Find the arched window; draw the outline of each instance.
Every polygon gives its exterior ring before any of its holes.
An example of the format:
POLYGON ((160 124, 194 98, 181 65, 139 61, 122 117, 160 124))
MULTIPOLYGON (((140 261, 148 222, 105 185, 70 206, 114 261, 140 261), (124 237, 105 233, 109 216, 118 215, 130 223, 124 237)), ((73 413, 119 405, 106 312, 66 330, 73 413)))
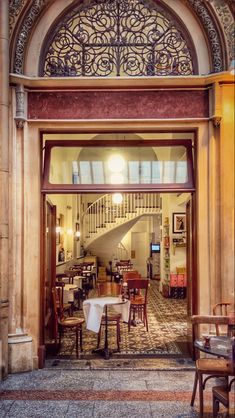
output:
POLYGON ((197 73, 197 64, 195 51, 190 37, 183 25, 169 10, 151 0, 93 0, 81 2, 78 7, 62 18, 57 23, 47 38, 47 42, 43 47, 41 61, 40 75, 52 77, 79 76, 93 77, 124 76, 146 76, 191 75, 197 73))

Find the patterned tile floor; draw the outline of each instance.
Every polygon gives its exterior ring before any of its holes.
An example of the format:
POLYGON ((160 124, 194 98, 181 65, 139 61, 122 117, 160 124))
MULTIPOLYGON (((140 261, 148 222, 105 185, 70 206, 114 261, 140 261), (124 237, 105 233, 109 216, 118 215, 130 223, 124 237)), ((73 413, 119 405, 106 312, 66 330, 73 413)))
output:
MULTIPOLYGON (((128 332, 127 324, 121 324, 121 352, 114 355, 120 357, 137 355, 158 356, 156 355, 165 356, 163 355, 178 356, 187 355, 186 348, 186 299, 165 299, 158 290, 158 282, 152 281, 150 287, 148 298, 148 312, 149 332, 147 332, 143 324, 139 324, 135 327, 131 327, 131 332, 128 332)), ((93 356, 92 351, 96 347, 97 339, 97 334, 87 330, 84 327, 83 338, 83 346, 84 350, 80 358, 89 358, 93 356)), ((74 339, 67 338, 65 334, 60 351, 58 354, 59 357, 75 357, 74 339)), ((114 327, 109 327, 109 346, 116 349, 116 335, 114 327)), ((95 296, 95 291, 91 291, 89 297, 95 296)), ((82 316, 82 310, 74 314, 82 316)), ((100 343, 103 344, 103 335, 100 343)))

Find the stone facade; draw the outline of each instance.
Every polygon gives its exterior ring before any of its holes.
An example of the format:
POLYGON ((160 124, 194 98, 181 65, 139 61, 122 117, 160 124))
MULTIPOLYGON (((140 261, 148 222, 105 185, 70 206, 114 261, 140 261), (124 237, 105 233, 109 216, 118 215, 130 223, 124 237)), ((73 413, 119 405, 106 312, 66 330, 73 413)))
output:
MULTIPOLYGON (((37 33, 46 33, 64 9, 64 1, 32 0, 30 4, 22 1, 10 2, 11 55, 12 59, 11 67, 14 73, 10 78, 11 87, 8 82, 9 71, 8 52, 9 47, 8 0, 1 0, 0 5, 0 55, 4 64, 1 68, 0 104, 1 108, 0 165, 1 196, 0 219, 0 345, 1 378, 8 373, 38 368, 38 349, 42 343, 39 323, 40 313, 40 265, 41 163, 40 132, 49 128, 62 132, 73 130, 84 131, 91 129, 98 132, 117 130, 135 132, 141 129, 147 132, 167 130, 171 132, 192 132, 197 143, 196 178, 196 223, 197 257, 196 264, 197 274, 198 312, 209 313, 212 304, 223 299, 234 300, 233 278, 234 274, 234 232, 233 225, 234 203, 234 102, 233 77, 227 72, 220 72, 228 68, 226 56, 231 57, 231 45, 232 39, 229 9, 215 1, 211 4, 197 0, 174 1, 181 20, 180 12, 184 9, 195 28, 199 20, 203 28, 198 34, 203 51, 198 64, 202 65, 204 55, 208 61, 208 72, 218 72, 216 74, 193 77, 156 77, 151 82, 148 78, 132 80, 100 79, 93 80, 37 78, 35 72, 34 54, 39 55, 42 40, 37 33), (227 42, 223 43, 219 35, 223 30, 227 35, 227 42), (218 18, 220 22, 220 32, 217 29, 218 18), (28 74, 32 70, 33 77, 28 74)), ((67 0, 66 7, 73 1, 67 0)))

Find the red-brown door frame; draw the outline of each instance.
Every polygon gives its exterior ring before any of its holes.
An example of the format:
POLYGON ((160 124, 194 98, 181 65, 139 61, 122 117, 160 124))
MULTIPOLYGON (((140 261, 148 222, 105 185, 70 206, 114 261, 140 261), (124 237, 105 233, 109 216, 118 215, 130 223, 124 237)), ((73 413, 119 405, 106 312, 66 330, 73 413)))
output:
MULTIPOLYGON (((42 311, 44 304, 44 290, 45 252, 44 244, 45 234, 45 199, 46 193, 42 191, 41 196, 41 226, 42 224, 41 233, 41 249, 40 253, 42 258, 40 263, 41 267, 40 282, 41 282, 40 291, 40 341, 38 353, 39 353, 39 365, 44 368, 45 352, 44 329, 41 329, 44 327, 45 319, 43 316, 42 311)), ((192 248, 190 262, 192 266, 192 272, 191 281, 192 285, 191 289, 192 309, 192 315, 197 314, 198 310, 198 301, 197 296, 198 292, 197 285, 197 252, 196 229, 196 191, 191 193, 192 199, 191 198, 192 206, 191 218, 192 236, 192 248)), ((194 167, 195 189, 197 189, 196 184, 196 165, 197 143, 197 130, 194 130, 194 140, 194 167)), ((153 190, 152 188, 151 192, 162 193, 174 193, 174 190, 153 190)), ((79 193, 74 191, 68 191, 64 190, 59 192, 61 194, 68 194, 79 193)), ((48 191, 47 194, 59 193, 57 191, 48 191)), ((94 190, 93 193, 97 193, 97 190, 94 190)), ((140 191, 144 193, 144 189, 140 191)), ((188 242, 187 244, 187 252, 188 250, 188 242)), ((182 192, 186 192, 183 189, 182 192)), ((42 141, 43 136, 41 136, 42 141)), ((90 190, 89 193, 92 193, 90 190)), ((187 257, 189 256, 187 253, 187 257)), ((115 192, 115 186, 114 189, 115 192)))

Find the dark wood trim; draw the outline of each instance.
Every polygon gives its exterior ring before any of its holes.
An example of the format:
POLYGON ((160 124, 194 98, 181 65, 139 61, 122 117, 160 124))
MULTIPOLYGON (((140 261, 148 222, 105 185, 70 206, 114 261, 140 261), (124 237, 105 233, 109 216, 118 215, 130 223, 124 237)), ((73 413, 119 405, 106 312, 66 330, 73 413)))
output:
MULTIPOLYGON (((192 218, 191 222, 192 226, 192 239, 193 243, 191 252, 193 257, 192 262, 192 314, 198 314, 198 292, 197 269, 197 250, 196 217, 197 193, 194 192, 197 190, 197 154, 198 132, 198 128, 187 128, 183 129, 179 128, 169 129, 144 128, 146 129, 138 129, 138 132, 147 133, 145 132, 170 133, 190 133, 194 135, 194 140, 179 140, 181 145, 185 141, 190 143, 190 149, 193 150, 192 162, 193 176, 193 181, 195 181, 195 187, 191 189, 170 189, 169 187, 159 190, 153 187, 149 190, 163 193, 180 192, 188 192, 192 193, 192 197, 191 201, 192 207, 192 218), (192 143, 193 143, 193 147, 191 148, 192 143)), ((114 130, 110 128, 100 130, 96 127, 85 130, 71 130, 66 129, 58 130, 43 129, 40 131, 41 143, 41 149, 43 149, 43 140, 44 134, 78 133, 79 134, 83 133, 96 132, 100 134, 102 133, 113 132, 114 130)), ((42 189, 42 195, 45 199, 45 192, 50 194, 57 193, 65 194, 68 193, 74 193, 78 191, 74 189, 68 189, 68 185, 63 185, 64 187, 54 191, 42 189)), ((118 131, 119 133, 136 132, 136 128, 127 129, 118 131)), ((90 193, 93 191, 86 189, 79 191, 81 193, 90 193)), ((140 185, 137 185, 136 190, 127 190, 130 192, 140 191, 140 185)), ((117 190, 123 191, 118 185, 116 190, 112 184, 112 191, 117 190)), ((57 141, 61 146, 62 140, 52 141, 54 146, 57 141)), ((178 140, 169 140, 171 144, 176 144, 178 140)), ((99 147, 100 142, 95 140, 95 145, 99 147)), ((143 191, 149 191, 144 184, 143 186, 143 191)), ((42 347, 39 347, 39 351, 45 352, 42 347)), ((41 265, 44 265, 44 259, 41 259, 41 265)), ((42 287, 41 289, 41 296, 44 296, 42 287)), ((86 146, 88 146, 88 141, 84 141, 86 146)), ((143 141, 143 145, 145 146, 147 141, 143 141)), ((163 140, 158 140, 162 145, 163 140)), ((69 141, 65 141, 65 147, 69 141)), ((151 144, 153 145, 153 141, 150 139, 151 144)), ((164 139, 165 147, 167 142, 164 139)), ((106 145, 110 147, 110 142, 106 145)), ((116 141, 114 146, 118 146, 116 141)), ((43 245, 43 240, 40 241, 43 245)))
POLYGON ((65 192, 76 192, 85 193, 96 192, 105 193, 117 191, 122 192, 138 192, 139 190, 148 191, 165 192, 169 191, 182 192, 191 192, 195 190, 194 183, 192 148, 192 141, 189 139, 176 139, 172 140, 116 140, 118 141, 107 140, 46 140, 45 145, 44 167, 43 180, 43 186, 42 191, 46 193, 47 192, 61 193, 65 192), (109 147, 113 145, 116 147, 147 147, 158 146, 162 147, 177 146, 184 146, 187 151, 187 158, 188 180, 186 183, 153 184, 139 184, 135 185, 129 184, 120 185, 104 184, 100 185, 94 184, 91 185, 87 184, 83 185, 79 184, 52 184, 49 182, 51 153, 51 149, 55 147, 109 147))
MULTIPOLYGON (((40 296, 39 301, 40 299, 39 314, 39 337, 38 358, 39 368, 43 368, 45 364, 45 347, 44 343, 45 339, 45 330, 44 326, 45 320, 45 311, 44 307, 45 303, 44 290, 45 261, 45 236, 46 226, 45 221, 46 223, 45 210, 45 195, 41 193, 40 200, 40 221, 41 229, 40 227, 41 232, 40 237, 40 296)), ((42 156, 42 152, 40 152, 40 171, 42 172, 43 163, 42 156)), ((42 149, 43 137, 40 131, 40 149, 42 149)), ((42 176, 40 180, 41 184, 42 189, 42 176)))

